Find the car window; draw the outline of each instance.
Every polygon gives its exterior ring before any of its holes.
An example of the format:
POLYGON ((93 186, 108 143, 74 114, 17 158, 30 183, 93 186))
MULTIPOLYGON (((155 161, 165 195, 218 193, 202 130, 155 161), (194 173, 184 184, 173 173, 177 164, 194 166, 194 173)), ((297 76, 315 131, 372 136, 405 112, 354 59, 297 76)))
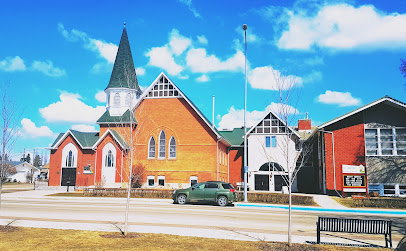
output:
POLYGON ((234 188, 231 184, 227 183, 228 184, 222 184, 223 188, 226 189, 234 189, 234 188))
POLYGON ((205 185, 204 183, 202 184, 203 183, 199 183, 192 186, 193 189, 203 189, 205 185))
POLYGON ((205 188, 216 189, 218 188, 218 184, 214 183, 206 183, 205 188))

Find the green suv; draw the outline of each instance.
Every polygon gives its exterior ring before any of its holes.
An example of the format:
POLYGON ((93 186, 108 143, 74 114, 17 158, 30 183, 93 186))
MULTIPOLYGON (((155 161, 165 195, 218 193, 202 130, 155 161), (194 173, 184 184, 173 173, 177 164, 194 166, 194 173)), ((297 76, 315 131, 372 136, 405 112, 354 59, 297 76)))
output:
POLYGON ((229 183, 217 181, 210 181, 206 182, 198 183, 186 189, 180 189, 174 190, 172 197, 175 203, 184 204, 188 202, 212 202, 216 203, 220 206, 225 206, 230 203, 237 201, 237 196, 234 187, 229 183))

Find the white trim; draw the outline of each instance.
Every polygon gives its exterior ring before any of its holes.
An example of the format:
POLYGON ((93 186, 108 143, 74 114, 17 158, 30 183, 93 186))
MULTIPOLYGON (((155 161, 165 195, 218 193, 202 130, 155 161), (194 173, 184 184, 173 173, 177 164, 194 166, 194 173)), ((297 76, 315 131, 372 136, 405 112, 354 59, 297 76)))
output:
MULTIPOLYGON (((248 132, 247 130, 247 135, 251 133, 252 130, 256 128, 259 124, 260 123, 270 114, 271 114, 277 118, 281 123, 282 121, 283 126, 287 127, 290 130, 297 136, 300 138, 302 137, 294 130, 289 126, 272 111, 271 110, 263 116, 255 125, 256 126, 251 127, 251 128, 248 132)), ((273 134, 277 134, 284 135, 288 133, 286 133, 261 133, 265 135, 273 134)))
POLYGON ((366 188, 343 188, 343 191, 346 192, 366 192, 366 188))
MULTIPOLYGON (((82 148, 80 149, 92 149, 92 147, 83 147, 71 131, 69 128, 66 133, 61 137, 53 147, 50 147, 50 149, 57 149, 60 144, 66 139, 69 134, 71 134, 71 135, 79 146, 82 148)), ((93 132, 96 133, 98 132, 93 132)))
POLYGON ((158 175, 157 180, 157 186, 160 187, 165 187, 166 183, 165 176, 163 175, 158 175), (159 181, 162 180, 164 181, 164 185, 163 186, 159 184, 159 181))
POLYGON ((177 147, 176 140, 174 136, 171 136, 171 137, 168 143, 168 159, 176 159, 177 155, 177 147), (175 144, 175 157, 172 157, 170 156, 171 152, 171 143, 172 139, 174 140, 175 144))
POLYGON ((69 142, 62 150, 61 163, 61 168, 77 168, 78 153, 78 149, 77 148, 73 143, 69 142), (70 151, 72 151, 72 155, 73 161, 72 166, 67 166, 65 165, 66 159, 70 151))
POLYGON ((148 175, 147 178, 147 187, 155 187, 155 176, 153 175, 148 175), (154 181, 154 185, 150 186, 149 184, 149 180, 153 180, 154 181))
POLYGON ((334 123, 351 116, 357 113, 367 109, 369 108, 385 101, 388 101, 392 103, 400 106, 406 109, 406 104, 400 102, 393 99, 389 97, 384 97, 380 99, 379 99, 364 106, 358 108, 348 113, 338 117, 317 127, 320 129, 328 126, 334 123))
POLYGON ((148 142, 148 147, 147 152, 148 150, 147 155, 147 159, 155 159, 156 157, 156 151, 157 153, 156 149, 157 151, 156 146, 156 142, 154 137, 152 136, 151 136, 148 142), (154 156, 152 157, 150 157, 150 146, 151 146, 150 144, 152 139, 154 139, 154 147, 155 145, 154 156))
POLYGON ((167 154, 166 147, 166 134, 163 129, 162 129, 159 134, 158 139, 158 154, 157 158, 160 159, 165 159, 166 157, 166 152, 167 154), (161 155, 161 136, 163 132, 165 141, 163 145, 165 148, 165 153, 164 151, 165 156, 163 157, 159 156, 161 155))
POLYGON ((99 139, 91 148, 91 149, 95 150, 97 147, 103 140, 107 135, 109 133, 111 134, 113 138, 122 148, 123 149, 129 149, 127 148, 120 143, 120 142, 114 134, 110 128, 106 130, 106 131, 99 139))
POLYGON ((196 183, 195 184, 199 183, 198 180, 198 176, 190 176, 190 180, 189 184, 191 184, 192 180, 196 180, 196 183))
POLYGON ((113 144, 109 142, 103 147, 102 152, 102 167, 101 178, 102 180, 104 176, 105 178, 105 182, 108 184, 115 183, 116 173, 117 152, 117 150, 113 144), (108 154, 111 150, 113 160, 112 161, 113 166, 108 167, 107 165, 106 167, 106 159, 108 156, 108 154), (111 173, 104 173, 109 170, 107 169, 113 169, 113 181, 107 180, 108 178, 111 179, 111 177, 107 177, 105 174, 109 175, 111 173))
MULTIPOLYGON (((202 114, 187 97, 171 80, 164 72, 161 72, 158 76, 147 89, 146 89, 132 109, 134 113, 135 110, 141 103, 146 97, 153 87, 157 82, 161 76, 163 76, 167 78, 169 82, 170 83, 171 83, 178 92, 182 98, 184 98, 193 109, 200 117, 206 124, 215 134, 222 142, 228 146, 231 146, 231 144, 218 133, 213 129, 212 125, 202 114)), ((176 98, 181 98, 179 97, 173 97, 176 98)), ((161 97, 160 97, 158 98, 163 98, 161 97)))

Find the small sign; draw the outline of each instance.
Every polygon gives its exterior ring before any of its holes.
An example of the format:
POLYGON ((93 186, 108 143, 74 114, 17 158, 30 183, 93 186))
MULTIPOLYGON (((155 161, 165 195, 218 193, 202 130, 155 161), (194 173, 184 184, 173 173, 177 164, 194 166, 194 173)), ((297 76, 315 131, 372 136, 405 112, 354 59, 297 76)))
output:
POLYGON ((365 175, 344 175, 343 177, 344 187, 365 187, 365 175))
POLYGON ((362 165, 357 166, 355 165, 342 165, 342 172, 345 173, 352 173, 357 174, 355 173, 365 174, 365 167, 362 165))
POLYGON ((244 166, 246 167, 244 169, 246 174, 248 171, 248 166, 244 166))

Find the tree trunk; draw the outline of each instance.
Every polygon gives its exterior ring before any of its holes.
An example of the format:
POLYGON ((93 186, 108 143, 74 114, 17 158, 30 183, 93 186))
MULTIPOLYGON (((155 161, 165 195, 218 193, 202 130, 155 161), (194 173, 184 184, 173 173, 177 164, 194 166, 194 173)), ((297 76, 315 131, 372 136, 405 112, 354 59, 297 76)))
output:
MULTIPOLYGON (((288 229, 288 246, 290 246, 292 245, 291 234, 292 230, 291 232, 291 213, 292 197, 292 193, 291 191, 292 187, 292 183, 291 178, 289 178, 289 212, 288 229)), ((288 175, 290 176, 290 174, 288 175)))

